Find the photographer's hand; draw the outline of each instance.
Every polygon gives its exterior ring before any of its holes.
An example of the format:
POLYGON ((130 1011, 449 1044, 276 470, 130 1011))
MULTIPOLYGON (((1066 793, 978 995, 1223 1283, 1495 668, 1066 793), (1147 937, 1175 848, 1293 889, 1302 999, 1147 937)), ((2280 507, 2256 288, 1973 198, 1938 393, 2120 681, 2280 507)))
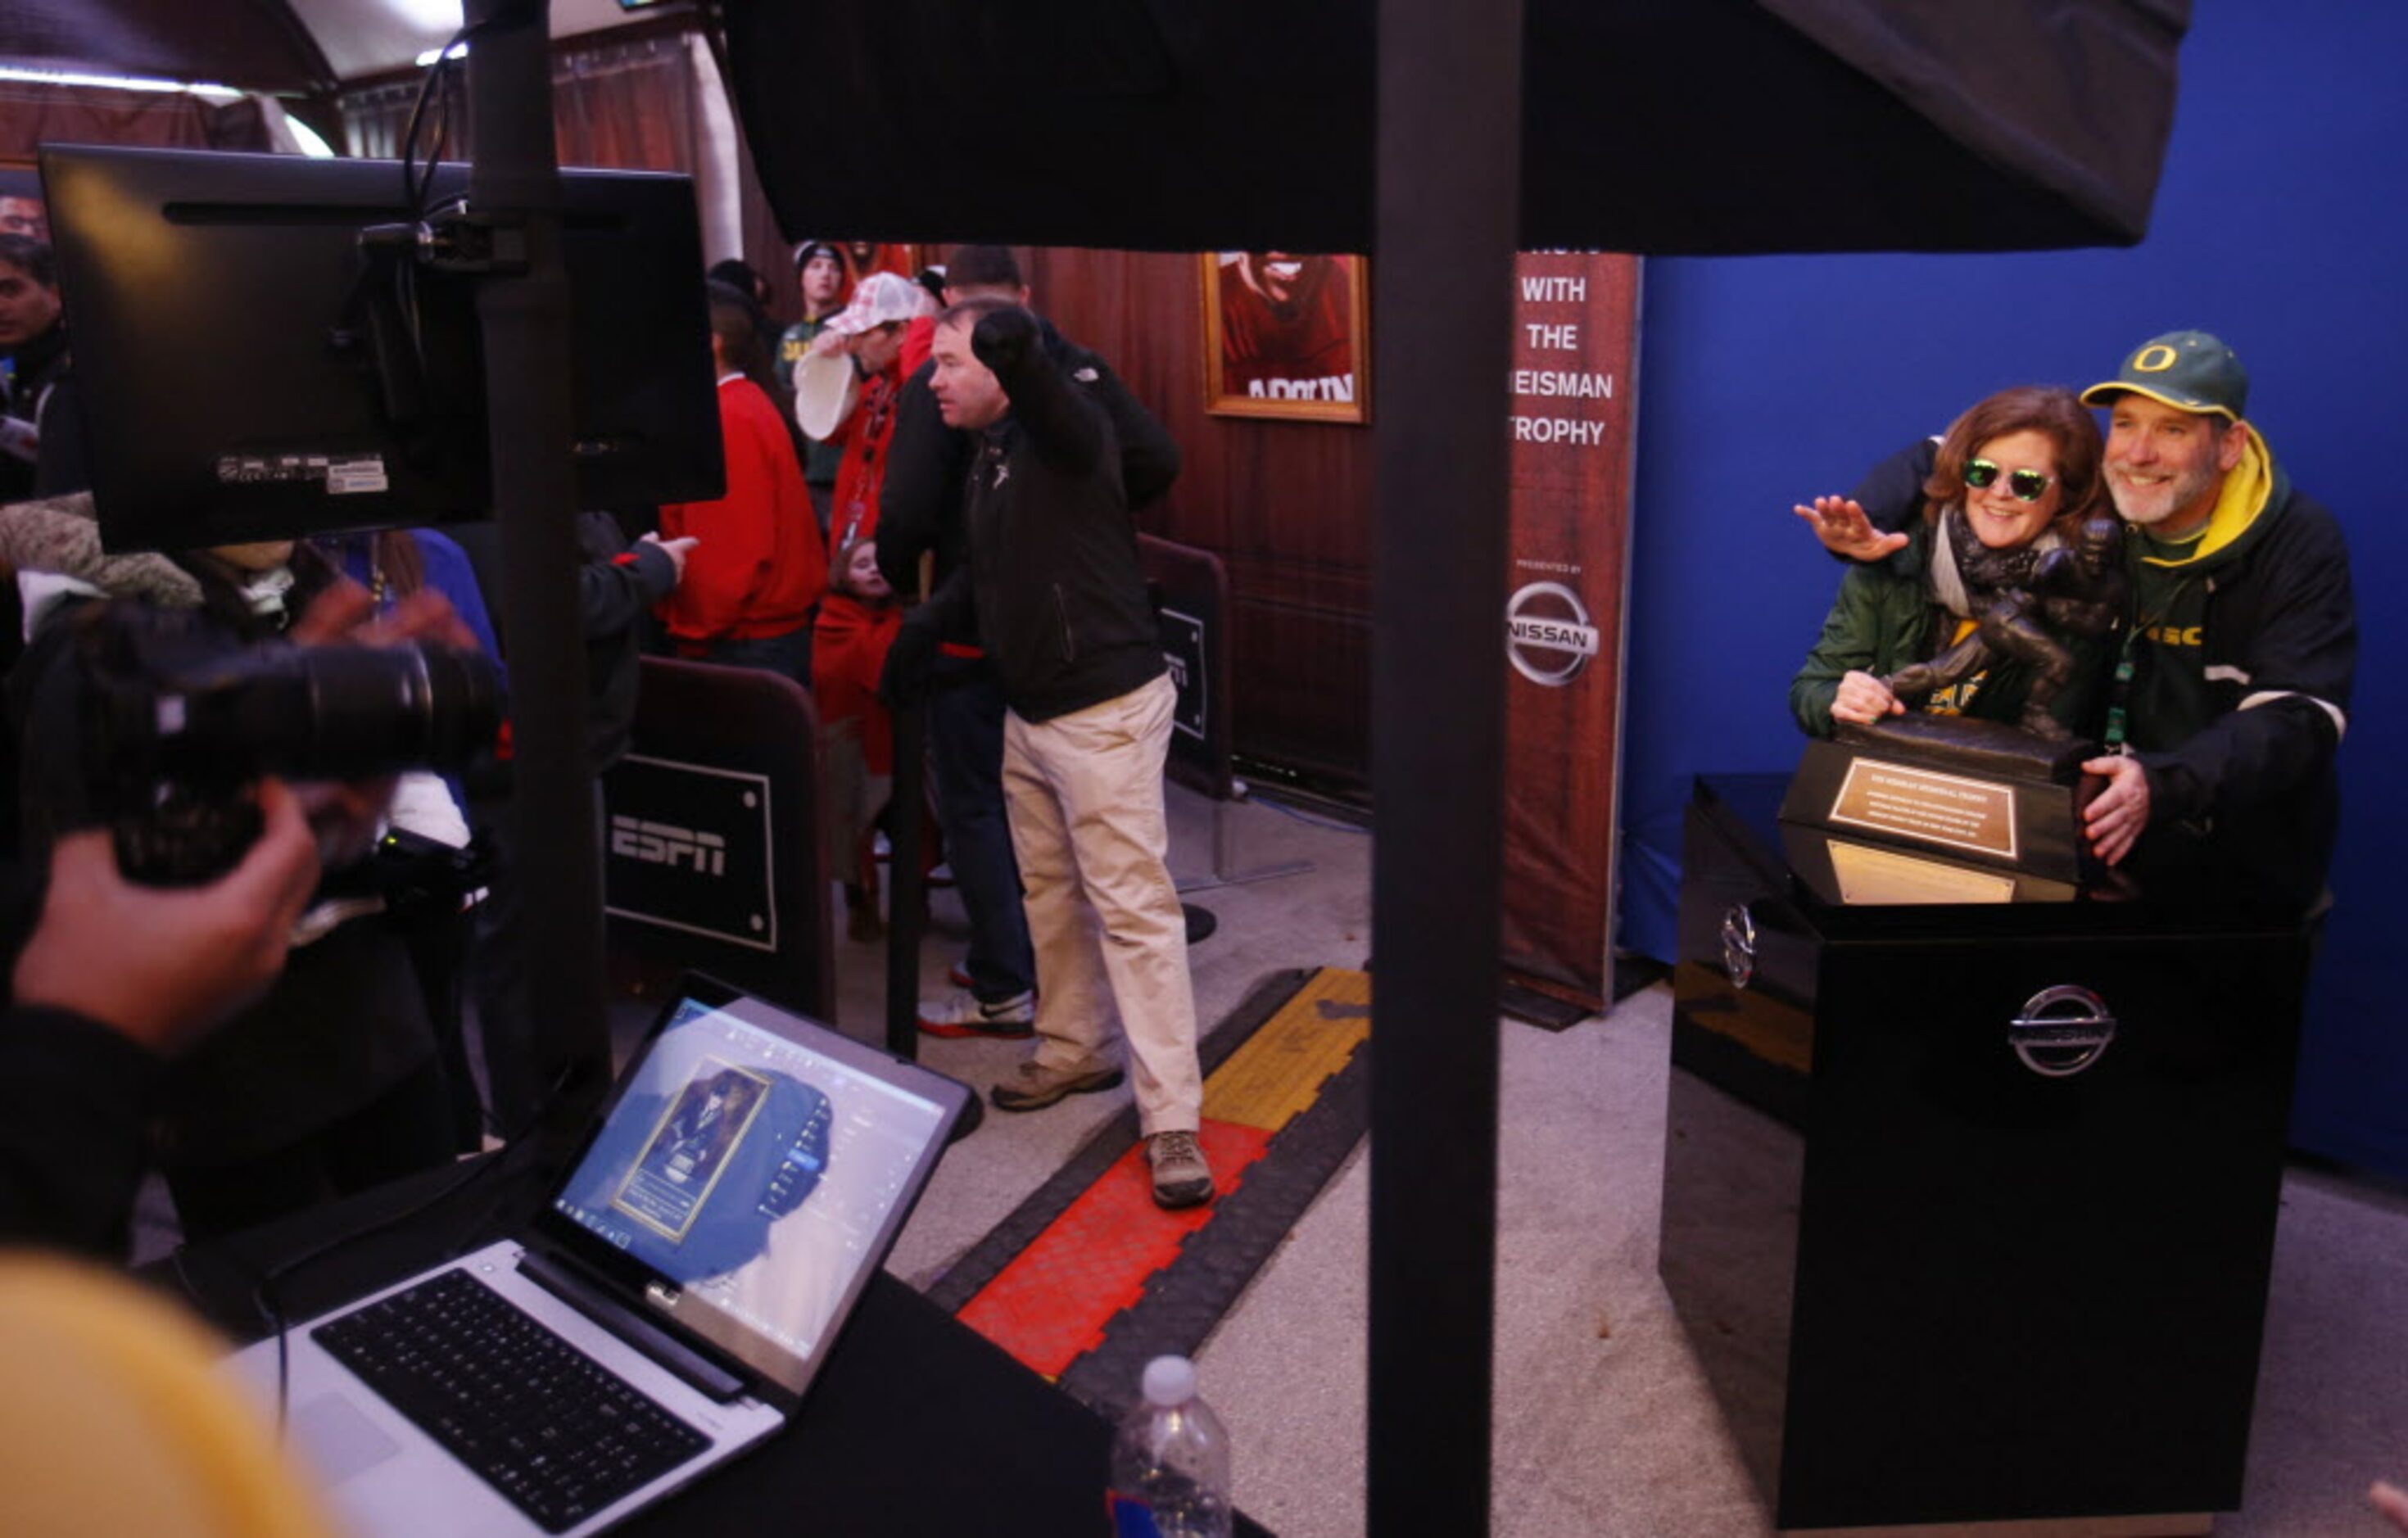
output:
MULTIPOLYGON (((403 597, 380 615, 366 589, 346 580, 319 594, 287 632, 287 640, 298 646, 358 645, 385 646, 427 642, 470 651, 480 650, 478 640, 441 593, 424 587, 403 597)), ((352 783, 310 783, 294 787, 325 866, 337 869, 364 857, 372 847, 393 798, 395 781, 384 778, 352 783)))
POLYGON ((470 652, 482 651, 479 640, 444 595, 431 588, 423 588, 402 597, 388 610, 353 632, 350 639, 359 644, 377 646, 426 642, 470 652))
POLYGON ((318 594, 286 630, 286 640, 297 646, 310 646, 348 641, 375 617, 374 601, 365 587, 347 579, 337 582, 318 594))
POLYGON ((401 597, 380 615, 367 590, 346 579, 321 592, 286 631, 286 640, 297 646, 352 644, 374 646, 426 641, 470 651, 481 650, 477 640, 442 593, 423 587, 401 597))
POLYGON ((290 933, 321 876, 315 842, 295 794, 271 779, 256 788, 265 829, 237 867, 214 883, 197 888, 164 888, 133 884, 119 871, 108 830, 87 830, 62 837, 53 851, 50 884, 41 916, 19 960, 12 984, 15 1002, 64 1009, 108 1026, 154 1051, 174 1052, 261 996, 283 967, 290 933))
POLYGON ((371 781, 303 783, 293 790, 314 839, 322 864, 328 869, 341 869, 366 857, 373 847, 392 804, 397 782, 393 776, 371 781))

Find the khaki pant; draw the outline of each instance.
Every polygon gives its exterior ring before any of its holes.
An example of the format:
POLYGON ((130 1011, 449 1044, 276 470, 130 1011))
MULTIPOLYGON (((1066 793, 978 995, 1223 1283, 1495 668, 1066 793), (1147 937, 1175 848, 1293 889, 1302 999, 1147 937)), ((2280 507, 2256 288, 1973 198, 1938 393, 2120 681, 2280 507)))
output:
POLYGON ((1040 724, 1006 714, 1003 786, 1035 956, 1039 990, 1037 1060, 1048 1068, 1084 1071, 1111 1066, 1116 1012, 1144 1133, 1197 1129, 1202 1094, 1183 916, 1168 867, 1162 779, 1176 695, 1165 675, 1128 694, 1040 724))

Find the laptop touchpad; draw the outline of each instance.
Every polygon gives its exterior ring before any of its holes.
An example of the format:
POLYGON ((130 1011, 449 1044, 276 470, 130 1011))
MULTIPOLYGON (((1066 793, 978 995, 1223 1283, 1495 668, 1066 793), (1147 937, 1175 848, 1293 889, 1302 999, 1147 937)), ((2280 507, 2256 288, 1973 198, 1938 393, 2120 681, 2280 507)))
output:
POLYGON ((327 1392, 297 1407, 290 1418, 291 1432, 306 1459, 328 1485, 338 1484, 400 1452, 401 1445, 380 1429, 342 1394, 327 1392))

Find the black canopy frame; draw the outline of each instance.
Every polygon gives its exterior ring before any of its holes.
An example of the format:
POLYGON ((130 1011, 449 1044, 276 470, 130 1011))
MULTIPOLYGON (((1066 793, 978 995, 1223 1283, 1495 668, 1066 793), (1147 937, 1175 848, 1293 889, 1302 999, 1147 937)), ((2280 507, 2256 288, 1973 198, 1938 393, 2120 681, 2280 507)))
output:
MULTIPOLYGON (((1509 276, 1517 247, 1690 252, 2028 249, 2140 239, 2171 120, 2182 0, 2068 0, 2047 7, 1937 7, 1907 0, 1368 0, 1303 8, 1267 0, 1048 0, 979 8, 925 0, 742 0, 725 12, 736 93, 767 187, 790 235, 836 227, 884 240, 987 239, 1146 249, 1369 250, 1382 328, 1373 654, 1374 957, 1380 998, 1373 1123, 1369 1523, 1375 1533, 1486 1530, 1497 1133, 1497 940, 1503 672, 1493 643, 1503 605, 1509 276)), ((470 0, 477 206, 527 230, 527 270, 489 280, 484 297, 494 475, 507 560, 504 619, 515 640, 517 806, 536 921, 529 961, 549 1060, 607 1079, 596 847, 579 726, 585 679, 576 615, 569 467, 567 391, 567 291, 561 272, 543 0, 470 0)))

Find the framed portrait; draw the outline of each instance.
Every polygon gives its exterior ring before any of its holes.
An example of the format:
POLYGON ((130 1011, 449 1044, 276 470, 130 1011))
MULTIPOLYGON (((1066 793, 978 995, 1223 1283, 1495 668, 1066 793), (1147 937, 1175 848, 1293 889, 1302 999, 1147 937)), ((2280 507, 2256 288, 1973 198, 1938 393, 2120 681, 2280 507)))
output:
POLYGON ((1369 422, 1368 262, 1363 256, 1259 252, 1223 252, 1201 257, 1207 410, 1216 415, 1365 424, 1369 422))
POLYGON ((732 1156, 767 1100, 771 1080, 752 1070, 706 1056, 696 1073, 665 1107, 650 1139, 611 1200, 611 1206, 672 1242, 684 1241, 725 1171, 732 1156))
POLYGON ((49 243, 50 238, 42 187, 36 167, 32 163, 0 160, 0 233, 21 235, 49 243))

